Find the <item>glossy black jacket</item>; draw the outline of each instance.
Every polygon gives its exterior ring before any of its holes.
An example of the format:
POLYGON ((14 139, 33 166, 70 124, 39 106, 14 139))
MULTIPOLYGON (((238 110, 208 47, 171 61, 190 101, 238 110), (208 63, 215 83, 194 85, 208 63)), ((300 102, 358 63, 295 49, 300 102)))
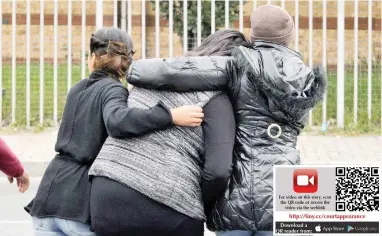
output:
POLYGON ((326 78, 321 68, 312 69, 305 65, 299 53, 280 45, 259 41, 251 48, 240 47, 233 52, 233 57, 197 57, 166 59, 153 59, 141 60, 134 62, 129 73, 128 81, 134 85, 148 88, 165 89, 180 91, 205 90, 227 90, 230 95, 234 108, 236 123, 236 139, 234 153, 233 173, 225 193, 218 199, 214 208, 208 215, 207 225, 209 229, 214 231, 235 230, 266 231, 272 230, 273 218, 273 165, 296 165, 300 163, 300 157, 299 152, 296 148, 297 137, 305 125, 309 112, 323 97, 326 86, 326 78), (138 71, 141 63, 151 63, 150 70, 138 71))

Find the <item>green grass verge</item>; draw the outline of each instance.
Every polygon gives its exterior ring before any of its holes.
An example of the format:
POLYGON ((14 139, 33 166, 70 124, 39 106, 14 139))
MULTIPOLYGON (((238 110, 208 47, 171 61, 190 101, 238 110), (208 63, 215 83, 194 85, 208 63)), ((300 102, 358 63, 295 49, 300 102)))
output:
MULTIPOLYGON (((367 106, 368 96, 368 76, 367 71, 361 71, 358 75, 358 95, 357 118, 357 123, 354 123, 354 75, 352 70, 346 70, 345 75, 345 128, 340 130, 336 128, 337 104, 337 77, 335 71, 328 71, 328 78, 327 101, 327 119, 330 123, 328 133, 340 133, 353 135, 354 134, 381 134, 381 77, 380 70, 377 66, 373 71, 372 78, 372 91, 371 102, 372 106, 371 119, 369 119, 367 106)), ((323 104, 319 104, 313 111, 313 126, 321 126, 323 119, 323 104)))
MULTIPOLYGON (((18 64, 16 68, 16 123, 11 124, 12 112, 11 108, 12 100, 12 76, 11 65, 5 64, 3 67, 3 81, 2 85, 5 90, 5 96, 3 96, 3 108, 2 112, 3 118, 3 126, 25 127, 26 123, 26 64, 18 64)), ((52 64, 44 64, 44 100, 44 126, 51 126, 53 123, 54 95, 54 69, 52 64)), ((39 64, 31 64, 30 88, 31 88, 30 96, 31 126, 40 126, 39 122, 40 106, 40 85, 39 64)), ((58 117, 61 118, 65 103, 68 90, 68 82, 67 77, 68 73, 67 64, 60 64, 57 71, 58 73, 57 87, 58 95, 58 117)), ((81 65, 72 65, 72 86, 81 79, 81 65)))
MULTIPOLYGON (((336 91, 337 87, 337 80, 335 71, 328 71, 327 111, 327 119, 332 122, 327 133, 356 134, 381 134, 381 76, 379 67, 374 68, 372 78, 372 116, 370 120, 368 119, 367 108, 367 71, 361 71, 358 75, 358 120, 356 125, 353 121, 354 113, 353 105, 354 81, 353 72, 349 70, 346 71, 345 84, 345 129, 341 130, 335 129, 335 125, 337 106, 337 95, 336 91)), ((3 89, 5 89, 5 95, 3 98, 3 108, 2 112, 3 118, 3 126, 10 126, 16 128, 24 128, 26 124, 26 64, 18 64, 16 70, 16 122, 11 125, 11 118, 12 76, 10 64, 3 64, 3 89)), ((39 64, 32 63, 31 66, 31 98, 30 102, 31 118, 31 126, 36 127, 37 130, 53 125, 53 90, 54 86, 53 77, 53 65, 49 64, 45 64, 44 73, 44 123, 42 127, 39 123, 40 91, 39 64)), ((58 67, 58 118, 61 118, 65 103, 68 89, 67 72, 67 64, 60 64, 58 67)), ((320 126, 322 123, 322 111, 323 107, 321 103, 313 111, 313 126, 320 126)), ((76 64, 72 66, 72 85, 81 79, 81 66, 76 64)), ((306 131, 311 130, 307 126, 306 131)))

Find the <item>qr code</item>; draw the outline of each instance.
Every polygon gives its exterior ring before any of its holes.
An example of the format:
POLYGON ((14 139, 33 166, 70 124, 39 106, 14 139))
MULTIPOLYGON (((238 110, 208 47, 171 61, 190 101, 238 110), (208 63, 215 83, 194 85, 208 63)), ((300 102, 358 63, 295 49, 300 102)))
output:
POLYGON ((379 167, 336 167, 336 211, 379 211, 379 167))

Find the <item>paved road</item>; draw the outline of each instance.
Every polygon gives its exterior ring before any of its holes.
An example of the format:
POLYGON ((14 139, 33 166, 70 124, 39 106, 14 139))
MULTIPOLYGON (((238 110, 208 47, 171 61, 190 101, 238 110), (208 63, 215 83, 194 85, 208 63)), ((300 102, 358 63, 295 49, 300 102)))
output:
POLYGON ((32 179, 30 190, 25 193, 21 194, 17 191, 17 187, 8 183, 5 177, 1 176, 0 179, 0 236, 32 236, 33 234, 31 221, 31 217, 23 210, 23 206, 25 206, 32 198, 35 194, 39 183, 39 179, 32 179))
MULTIPOLYGON (((24 212, 23 208, 34 196, 38 186, 40 178, 49 162, 54 155, 53 149, 56 138, 56 130, 37 134, 31 133, 26 133, 14 135, 0 135, 7 142, 20 158, 32 178, 31 188, 27 193, 23 194, 18 193, 15 186, 7 183, 5 178, 0 172, 0 236, 32 236, 31 218, 24 212)), ((298 146, 301 151, 302 160, 303 164, 382 164, 382 141, 381 137, 372 136, 368 137, 334 137, 312 136, 300 136, 298 146)), ((214 234, 206 231, 205 236, 213 236, 214 234)))

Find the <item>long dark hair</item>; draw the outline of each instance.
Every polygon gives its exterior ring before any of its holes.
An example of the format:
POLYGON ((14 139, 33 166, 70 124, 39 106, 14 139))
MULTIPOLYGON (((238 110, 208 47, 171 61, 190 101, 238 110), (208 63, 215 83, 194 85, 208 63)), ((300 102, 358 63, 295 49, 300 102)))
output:
POLYGON ((100 29, 93 34, 90 40, 90 53, 94 53, 96 57, 95 62, 94 68, 103 70, 109 73, 111 77, 120 79, 125 77, 128 69, 132 62, 132 58, 134 54, 133 45, 131 38, 129 37, 127 33, 118 28, 105 27, 100 29), (116 59, 117 55, 119 57, 117 64, 116 59))
POLYGON ((187 53, 187 56, 230 56, 233 49, 238 46, 244 46, 249 47, 251 44, 241 32, 235 30, 229 29, 223 29, 225 30, 220 30, 209 36, 202 42, 200 46, 193 50, 187 53))

